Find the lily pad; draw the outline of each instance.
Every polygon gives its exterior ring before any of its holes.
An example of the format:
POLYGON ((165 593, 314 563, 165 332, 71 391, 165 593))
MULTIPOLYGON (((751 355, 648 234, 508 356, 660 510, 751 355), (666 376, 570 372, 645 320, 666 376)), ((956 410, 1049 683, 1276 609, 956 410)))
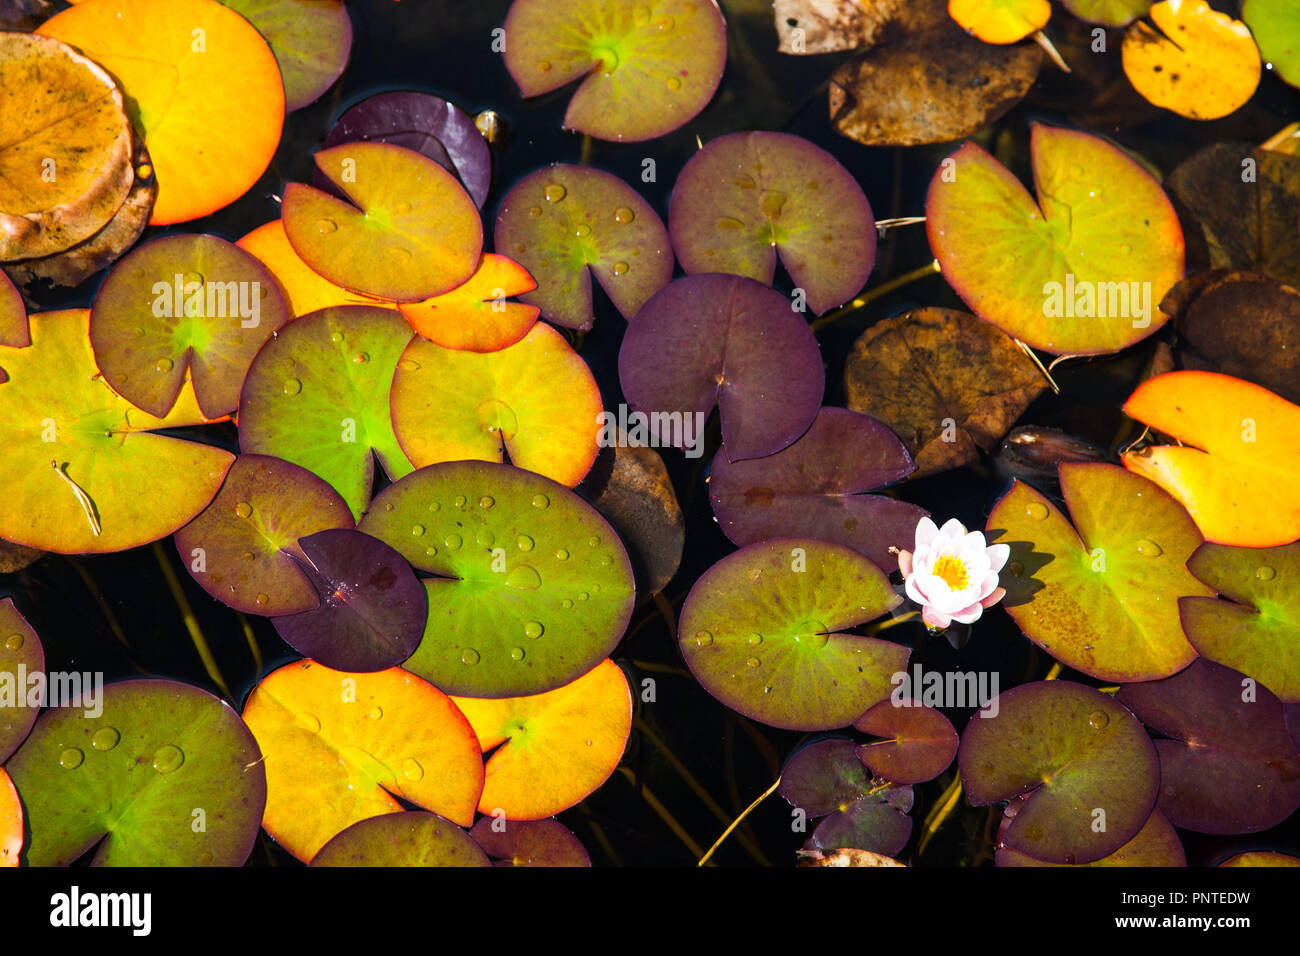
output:
POLYGON ((624 336, 618 360, 620 383, 631 407, 648 418, 649 432, 663 445, 686 446, 687 423, 702 419, 717 403, 726 450, 732 460, 769 456, 789 446, 810 427, 820 408, 825 384, 821 356, 814 334, 784 296, 750 278, 715 274, 682 277, 660 291, 642 308, 624 336))
POLYGON ((1187 563, 1191 572, 1226 598, 1185 597, 1179 600, 1180 616, 1189 640, 1201 656, 1259 680, 1286 703, 1300 703, 1300 592, 1292 584, 1300 573, 1300 541, 1286 546, 1262 549, 1229 547, 1208 543, 1201 545, 1187 563))
MULTIPOLYGON (((1098 860, 1082 865, 1092 867, 1186 867, 1186 855, 1176 830, 1162 813, 1156 808, 1135 837, 1114 852, 1098 860)), ((1000 867, 1052 867, 1065 865, 1038 860, 1018 850, 1002 845, 996 852, 996 864, 1000 867)))
POLYGON ((924 475, 977 461, 981 449, 988 453, 1047 385, 1037 368, 1006 334, 964 312, 927 306, 872 324, 855 343, 844 368, 847 407, 881 421, 898 435, 914 458, 917 474, 924 475))
POLYGON ((928 238, 947 281, 977 315, 1031 346, 1055 353, 1094 354, 1117 351, 1154 333, 1168 318, 1155 307, 1183 273, 1183 239, 1176 213, 1157 182, 1124 152, 1093 135, 1034 123, 1031 144, 1038 203, 1007 169, 970 141, 943 163, 932 181, 926 202, 928 238))
POLYGON ((312 859, 311 866, 316 867, 485 867, 492 865, 474 839, 461 828, 435 813, 414 811, 384 814, 359 821, 332 838, 312 859))
POLYGON ((295 317, 338 305, 362 305, 394 310, 397 304, 352 292, 331 282, 312 270, 292 248, 285 233, 282 219, 276 219, 259 227, 238 240, 237 246, 257 258, 275 277, 284 299, 295 317))
POLYGON ((1262 387, 1228 376, 1209 372, 1181 371, 1156 376, 1139 385, 1122 408, 1126 414, 1179 441, 1177 446, 1149 446, 1122 454, 1123 466, 1154 481, 1180 501, 1190 514, 1206 539, 1216 543, 1249 547, 1274 547, 1300 538, 1300 471, 1290 442, 1300 428, 1300 408, 1262 387))
POLYGON ((36 632, 17 609, 11 596, 0 600, 0 656, 0 764, 4 763, 26 738, 36 720, 45 701, 31 699, 32 686, 27 677, 44 673, 45 659, 43 646, 36 632))
POLYGON ((597 417, 602 409, 599 390, 588 366, 556 330, 538 323, 519 342, 498 351, 483 353, 446 348, 415 336, 398 360, 392 384, 391 411, 394 432, 404 454, 416 467, 456 460, 503 461, 508 454, 510 463, 572 487, 588 473, 597 455, 597 417))
POLYGON ((240 403, 240 442, 243 452, 272 455, 299 464, 326 480, 340 493, 358 518, 370 499, 376 457, 390 478, 398 479, 412 470, 394 435, 388 398, 400 355, 414 336, 405 321, 395 311, 359 306, 341 306, 316 312, 291 322, 257 354, 245 380, 240 403))
POLYGON ((624 632, 634 604, 632 568, 616 533, 597 512, 564 486, 523 469, 483 462, 457 461, 422 468, 377 495, 359 528, 391 545, 419 570, 439 576, 425 580, 430 611, 423 641, 405 666, 452 694, 477 697, 520 697, 556 689, 582 676, 613 650, 624 632))
POLYGON ((904 670, 910 651, 905 646, 845 632, 896 607, 902 601, 882 571, 861 555, 842 545, 806 538, 788 538, 750 545, 716 563, 697 580, 682 608, 678 626, 678 643, 685 661, 704 689, 730 708, 769 726, 810 731, 845 727, 891 693, 891 675, 904 670))
POLYGON ((773 538, 802 534, 840 543, 856 549, 887 572, 897 568, 897 561, 888 548, 910 544, 917 522, 929 512, 918 506, 881 495, 860 494, 902 479, 916 469, 902 443, 884 424, 845 409, 823 407, 807 432, 787 448, 769 457, 729 462, 725 444, 712 463, 709 484, 710 501, 720 527, 734 543, 741 546, 773 538))
POLYGON ((1251 851, 1235 855, 1219 864, 1220 867, 1295 867, 1300 866, 1300 858, 1270 851, 1251 851))
POLYGON ((30 338, 26 308, 21 295, 6 275, 0 271, 0 345, 15 348, 22 348, 30 345, 30 338))
POLYGON ((1062 0, 1063 6, 1075 16, 1089 23, 1110 27, 1125 27, 1134 20, 1146 14, 1152 5, 1152 0, 1062 0))
POLYGON ((5 770, 0 766, 0 867, 17 867, 20 863, 20 855, 24 840, 24 820, 21 801, 11 779, 5 770))
POLYGON ((172 409, 189 372, 201 411, 211 419, 234 412, 245 376, 260 347, 292 317, 271 274, 257 259, 224 240, 210 235, 174 235, 155 240, 130 253, 110 271, 100 288, 91 311, 90 338, 97 363, 114 391, 154 416, 164 416, 172 409))
POLYGON ((679 175, 670 200, 669 229, 677 256, 687 274, 720 272, 746 276, 769 286, 773 281, 778 255, 796 287, 805 291, 808 308, 819 315, 853 297, 865 284, 875 260, 876 240, 875 218, 867 198, 854 178, 831 154, 798 136, 769 132, 744 132, 718 137, 693 155, 679 175))
POLYGON ((304 659, 275 670, 254 688, 245 706, 244 717, 266 756, 267 798, 263 827, 296 858, 308 863, 335 836, 361 820, 401 810, 397 796, 467 827, 472 820, 483 782, 482 756, 469 723, 451 700, 436 687, 399 668, 364 674, 341 673, 304 659))
POLYGON ((228 205, 248 191, 265 172, 279 144, 284 118, 284 92, 280 69, 267 42, 243 16, 211 0, 96 0, 66 9, 44 23, 38 31, 74 46, 113 75, 123 90, 131 120, 142 133, 157 172, 159 191, 150 224, 165 225, 202 217, 228 205))
POLYGON ((292 556, 306 557, 298 543, 300 538, 328 528, 351 528, 354 521, 346 503, 328 483, 301 467, 271 456, 247 454, 238 457, 227 473, 225 482, 209 506, 175 535, 176 548, 196 582, 213 597, 242 612, 271 616, 308 611, 320 603, 311 581, 292 556))
POLYGON ((1211 592, 1188 572, 1185 563, 1202 541, 1192 521, 1179 504, 1155 484, 1109 464, 1073 463, 1060 465, 1060 485, 1074 525, 1046 497, 1020 481, 992 508, 986 528, 991 538, 1009 545, 1012 551, 999 583, 1008 590, 1002 603, 1025 635, 1063 664, 1103 681, 1148 680, 1176 673, 1195 659, 1196 653, 1184 635, 1178 615, 1177 598, 1186 595, 1208 596, 1211 592))
POLYGON ((24 803, 31 835, 24 857, 30 866, 67 866, 93 849, 92 866, 241 866, 253 849, 267 796, 267 781, 257 741, 228 704, 197 688, 167 680, 132 680, 103 687, 92 717, 79 705, 46 710, 22 747, 5 765, 24 803))
POLYGON ((949 13, 956 22, 984 42, 994 44, 1007 44, 1016 42, 1043 28, 1051 16, 1051 7, 1048 0, 949 0, 949 13))
POLYGON ((556 820, 512 821, 483 816, 470 831, 470 835, 491 858, 494 866, 549 867, 591 867, 589 854, 575 835, 556 820))
POLYGON ((347 200, 299 183, 288 183, 283 197, 282 218, 289 243, 309 267, 333 283, 369 295, 399 301, 416 301, 449 291, 470 278, 479 262, 483 238, 478 209, 457 179, 432 160, 403 147, 374 142, 355 142, 324 149, 314 155, 316 166, 347 200))
POLYGON ((401 304, 398 308, 421 336, 443 347, 478 352, 494 352, 518 342, 535 325, 540 309, 535 306, 505 301, 506 297, 526 294, 538 285, 522 266, 505 256, 489 253, 484 255, 477 270, 465 283, 442 295, 417 303, 401 304))
POLYGON ((1242 20, 1249 26, 1264 61, 1285 81, 1293 86, 1300 86, 1300 10, 1286 0, 1243 0, 1241 11, 1242 20))
POLYGON ((651 296, 671 280, 674 261, 668 232, 653 207, 621 179, 600 170, 580 166, 557 164, 535 171, 517 183, 501 201, 494 232, 495 249, 522 264, 539 284, 536 291, 522 295, 522 300, 541 309, 542 317, 563 327, 586 330, 593 325, 592 275, 622 315, 630 320, 651 296))
POLYGON ((170 535, 201 511, 217 492, 234 456, 217 448, 147 432, 204 423, 191 388, 185 387, 167 419, 151 417, 115 394, 103 381, 96 366, 88 335, 89 311, 71 310, 30 316, 31 346, 19 349, 0 346, 0 362, 10 377, 0 388, 0 432, 6 452, 6 466, 0 476, 0 538, 57 553, 101 553, 128 549, 170 535))
POLYGON ((911 786, 874 788, 870 776, 855 756, 856 746, 852 741, 836 738, 816 742, 801 749, 788 760, 781 774, 780 794, 791 806, 802 810, 810 818, 824 817, 807 842, 805 849, 827 850, 853 848, 893 856, 904 848, 912 831, 912 820, 907 814, 914 802, 911 786))
POLYGON ((854 723, 855 730, 883 738, 858 748, 857 757, 876 775, 900 784, 921 783, 935 778, 950 765, 958 750, 959 736, 943 712, 910 700, 906 706, 899 706, 891 699, 876 704, 854 723))
POLYGON ((0 540, 0 574, 10 574, 24 569, 42 558, 46 552, 14 544, 11 542, 0 540))
POLYGON ((585 76, 565 112, 564 127, 605 140, 638 141, 660 137, 690 121, 708 104, 720 82, 727 56, 725 22, 714 0, 659 0, 654 4, 614 0, 514 0, 505 22, 505 64, 524 97, 540 96, 585 76))
MULTIPOLYGON (((470 115, 445 99, 422 92, 398 91, 379 94, 361 101, 346 111, 333 126, 324 143, 326 148, 349 142, 381 142, 403 147, 419 152, 457 176, 479 208, 483 206, 491 185, 492 159, 490 147, 470 115)), ((317 185, 324 189, 326 184, 318 181, 317 185)))
POLYGON ((339 78, 347 64, 352 40, 352 25, 343 0, 221 0, 224 5, 237 11, 252 23, 269 43, 283 77, 286 111, 298 110, 316 100, 339 78))
POLYGON ((404 559, 386 544, 358 531, 342 528, 320 531, 300 539, 298 543, 305 560, 299 563, 316 588, 320 607, 298 614, 273 619, 278 634, 294 649, 334 669, 355 672, 372 672, 394 666, 407 659, 419 644, 428 612, 424 588, 404 559))
POLYGON ((527 697, 496 699, 453 698, 474 727, 483 752, 490 751, 479 811, 492 817, 510 820, 539 820, 571 807, 598 789, 611 775, 623 756, 632 724, 632 696, 624 673, 612 660, 606 659, 588 672, 562 687, 527 697))
POLYGON ((1282 822, 1300 807, 1300 761, 1285 727, 1282 702, 1266 687, 1231 669, 1206 660, 1198 660, 1175 676, 1159 681, 1125 685, 1115 697, 1152 729, 1168 738, 1154 741, 1160 760, 1160 809, 1175 826, 1205 833, 1230 834, 1262 831, 1282 822))
POLYGON ((1084 685, 1060 681, 1043 681, 1018 686, 1000 694, 998 716, 972 718, 964 732, 958 756, 961 778, 969 802, 977 807, 1029 793, 1001 841, 1009 848, 1050 863, 1089 863, 1115 852, 1139 834, 1155 806, 1161 771, 1155 748, 1134 715, 1110 697, 1084 685))
POLYGON ((32 34, 0 32, 0 86, 9 91, 23 91, 21 108, 15 103, 0 119, 0 261, 41 257, 57 253, 93 235, 108 222, 125 199, 132 184, 132 134, 120 89, 104 68, 58 40, 32 34))

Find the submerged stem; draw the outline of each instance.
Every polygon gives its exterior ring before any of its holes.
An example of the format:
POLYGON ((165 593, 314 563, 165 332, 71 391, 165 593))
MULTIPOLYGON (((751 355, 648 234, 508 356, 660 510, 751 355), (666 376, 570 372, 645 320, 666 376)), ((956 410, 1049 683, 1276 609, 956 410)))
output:
POLYGON ((927 816, 917 850, 917 857, 921 854, 938 830, 954 810, 962 793, 962 784, 959 770, 936 805, 927 816))
POLYGON ((939 261, 935 259, 926 265, 897 277, 870 290, 837 309, 830 312, 811 323, 811 330, 816 332, 845 316, 865 306, 875 299, 915 281, 940 272, 939 261))
POLYGON ((234 703, 234 696, 228 688, 212 654, 202 630, 174 571, 161 544, 155 540, 152 545, 153 552, 183 619, 187 630, 209 677, 230 702, 234 703))
POLYGON ((769 796, 776 791, 781 781, 779 775, 771 786, 752 802, 727 828, 708 850, 700 857, 697 866, 701 867, 705 865, 717 849, 738 826, 743 822, 745 818, 769 796))

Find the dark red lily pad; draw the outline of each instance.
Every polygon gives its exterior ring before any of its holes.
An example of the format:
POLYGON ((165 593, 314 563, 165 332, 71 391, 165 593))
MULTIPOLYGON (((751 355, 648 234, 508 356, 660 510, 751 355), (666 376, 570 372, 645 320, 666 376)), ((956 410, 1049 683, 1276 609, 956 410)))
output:
POLYGON ((750 278, 714 274, 679 278, 656 294, 635 317, 623 339, 619 357, 619 377, 630 407, 649 417, 649 432, 664 444, 686 447, 685 428, 674 428, 666 435, 663 415, 676 415, 679 425, 719 405, 724 443, 732 460, 770 456, 788 446, 811 426, 822 403, 824 378, 820 349, 806 322, 783 295, 750 278))
POLYGON ((906 701, 905 707, 895 703, 892 697, 875 705, 854 723, 854 727, 859 731, 883 738, 858 748, 857 756, 876 775, 900 784, 921 783, 935 778, 950 765, 958 750, 959 736, 944 713, 913 700, 906 701))
POLYGON ((873 211, 857 181, 831 154, 798 136, 769 132, 745 132, 721 136, 693 155, 679 176, 670 200, 669 227, 675 252, 687 274, 723 272, 746 276, 770 286, 778 256, 795 284, 806 293, 807 306, 818 315, 852 298, 865 284, 874 264, 877 238, 873 211))
POLYGON ((339 833, 323 846, 311 860, 312 867, 487 867, 490 862, 478 845, 463 829, 435 813, 422 811, 406 811, 385 814, 361 820, 339 833))
POLYGON ((1056 680, 1025 684, 1000 693, 997 717, 973 717, 964 732, 957 760, 969 803, 978 807, 1028 794, 1004 836, 1004 845, 1051 863, 1088 863, 1110 855, 1138 834, 1156 803, 1161 768, 1153 745, 1132 713, 1109 696, 1079 684, 1056 680))
MULTIPOLYGON (((396 91, 372 96, 351 107, 337 121, 325 139, 324 149, 348 142, 375 141, 404 147, 419 152, 458 177, 478 207, 483 207, 491 184, 492 156, 487 142, 477 128, 473 117, 449 101, 430 94, 412 91, 396 91)), ((316 175, 316 187, 330 192, 336 188, 319 170, 316 175)))
MULTIPOLYGON (((1084 865, 1091 867, 1186 867, 1186 854, 1176 830, 1159 810, 1152 811, 1146 823, 1135 837, 1119 849, 1105 857, 1084 865)), ((1055 864, 1036 859, 1020 851, 1001 844, 996 851, 996 865, 1000 867, 1053 867, 1069 864, 1055 864)), ((1010 826, 1011 819, 1004 817, 1003 827, 1010 826)))
POLYGON ((1161 776, 1159 807, 1175 826, 1204 833, 1229 834, 1256 832, 1277 825, 1300 807, 1300 760, 1286 727, 1282 703, 1268 688, 1234 670, 1201 658, 1179 673, 1163 680, 1123 685, 1116 697, 1153 730, 1170 738, 1156 740, 1161 776))
POLYGON ((589 854, 575 835, 554 818, 524 821, 500 820, 494 817, 482 817, 470 831, 470 835, 498 867, 591 867, 589 854))
POLYGON ((588 167, 558 164, 533 172, 514 186, 500 203, 494 234, 495 249, 522 264, 537 282, 536 290, 519 295, 521 301, 539 307, 544 318, 558 325, 585 330, 593 326, 592 274, 622 315, 630 320, 651 296, 671 280, 674 261, 668 232, 656 211, 632 187, 611 174, 588 167))
POLYGON ((300 539, 298 545, 305 559, 298 562, 319 595, 319 607, 300 613, 272 620, 280 636, 297 651, 333 669, 357 673, 383 670, 407 660, 421 641, 428 612, 424 588, 407 562, 389 545, 362 532, 341 528, 324 530, 300 539))
POLYGON ((34 706, 29 706, 27 675, 44 673, 45 661, 43 646, 36 632, 17 609, 12 598, 7 597, 0 601, 0 765, 21 745, 39 716, 43 701, 36 701, 34 706), (12 697, 2 689, 6 684, 11 689, 12 697))
POLYGON ((916 468, 903 443, 884 424, 846 409, 824 407, 806 433, 783 451, 761 458, 730 462, 725 445, 713 461, 709 484, 710 499, 720 527, 734 543, 741 546, 775 537, 807 535, 844 544, 857 550, 887 572, 897 568, 897 559, 887 549, 911 545, 917 523, 929 513, 919 506, 882 495, 860 494, 903 479, 916 468))

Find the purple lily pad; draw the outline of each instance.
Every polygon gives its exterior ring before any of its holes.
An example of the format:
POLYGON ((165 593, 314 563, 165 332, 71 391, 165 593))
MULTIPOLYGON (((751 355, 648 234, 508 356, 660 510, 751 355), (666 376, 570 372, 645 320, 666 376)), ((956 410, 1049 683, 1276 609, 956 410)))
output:
POLYGON ((520 300, 540 308, 543 318, 567 328, 589 330, 593 323, 592 274, 621 314, 630 320, 648 300, 671 280, 674 261, 668 232, 655 210, 631 186, 611 174, 587 167, 557 164, 533 172, 515 185, 500 203, 494 234, 495 249, 523 265, 537 282, 536 290, 519 295, 520 300))
MULTIPOLYGON (((398 91, 371 96, 347 110, 334 125, 324 141, 325 149, 348 142, 373 141, 400 146, 419 152, 457 176, 479 208, 483 207, 491 185, 492 165, 491 149, 469 114, 449 101, 430 94, 411 91, 398 91)), ((317 170, 315 175, 317 188, 338 194, 330 180, 317 170)))
POLYGON ((959 736, 946 716, 940 711, 910 699, 905 706, 896 705, 892 698, 875 705, 854 723, 855 729, 884 739, 859 747, 856 756, 876 775, 900 784, 921 783, 935 778, 950 765, 958 750, 959 736))
POLYGON ((805 845, 806 849, 827 850, 845 848, 860 849, 893 856, 905 846, 912 830, 912 820, 907 814, 914 802, 911 786, 890 786, 874 791, 872 780, 856 757, 856 746, 851 740, 836 738, 816 742, 800 750, 788 760, 781 774, 780 794, 793 807, 803 810, 809 818, 824 817, 805 845))
POLYGON ((682 425, 690 415, 706 415, 717 403, 726 451, 732 460, 763 457, 783 450, 808 430, 820 409, 824 386, 824 372, 817 342, 808 326, 783 295, 754 280, 738 276, 715 274, 682 277, 655 294, 638 313, 624 337, 618 360, 621 385, 631 407, 648 417, 649 432, 661 442, 684 447, 686 433, 698 434, 698 429, 666 428, 674 415, 682 425))
POLYGON ((1263 685, 1229 668, 1200 658, 1178 674, 1161 680, 1124 685, 1115 696, 1151 729, 1171 739, 1156 739, 1161 771, 1160 808, 1175 826, 1206 833, 1235 834, 1265 830, 1288 818, 1300 805, 1300 760, 1286 726, 1282 702, 1263 685))
POLYGON ((272 619, 281 637, 300 653, 332 669, 354 673, 371 672, 396 666, 411 656, 422 639, 428 607, 424 587, 403 557, 387 544, 363 532, 347 529, 327 529, 300 539, 298 544, 306 560, 298 562, 318 593, 319 607, 297 614, 272 619))
POLYGON ((1088 863, 1110 855, 1137 835, 1155 807, 1160 769, 1155 747, 1131 712, 1107 695, 1083 685, 1056 680, 1021 685, 999 694, 997 717, 973 717, 964 731, 957 760, 969 803, 978 806, 1028 795, 1002 840, 1006 846, 1051 863, 1088 863))
POLYGON ((36 702, 36 706, 29 706, 28 692, 29 686, 24 675, 43 673, 45 665, 43 646, 36 632, 17 609, 12 598, 4 598, 0 603, 0 676, 7 684, 10 680, 15 690, 15 698, 0 706, 0 765, 22 744, 36 721, 41 709, 41 702, 36 702))
POLYGON ((339 78, 348 62, 352 39, 352 23, 342 0, 322 2, 318 0, 220 0, 223 4, 239 12, 261 32, 275 56, 283 77, 286 112, 300 109, 315 101, 339 78))
MULTIPOLYGON (((1084 865, 1092 867, 1183 867, 1187 865, 1185 851, 1175 829, 1161 812, 1156 808, 1135 837, 1119 849, 1105 857, 1084 865)), ((996 865, 1000 867, 1053 867, 1069 864, 1055 864, 1036 859, 1016 849, 1001 844, 996 852, 996 865)), ((1004 817, 1002 827, 1008 828, 1013 818, 1014 814, 1004 817)))
POLYGON ((778 255, 795 285, 806 293, 808 306, 819 315, 853 297, 863 288, 874 264, 877 240, 874 213, 858 182, 830 153, 797 136, 771 132, 741 132, 719 137, 694 154, 680 174, 670 199, 669 226, 674 249, 686 273, 728 272, 772 284, 778 255))
POLYGON ((500 820, 494 817, 482 817, 470 831, 470 835, 498 867, 591 867, 591 861, 586 849, 573 833, 553 818, 526 821, 500 820))
POLYGON ((1300 703, 1287 704, 1284 709, 1285 713, 1285 721, 1291 740, 1295 750, 1300 754, 1300 703))
POLYGON ((912 542, 918 521, 930 513, 918 506, 886 496, 860 494, 899 480, 916 469, 903 443, 883 424, 847 409, 823 407, 808 431, 786 449, 768 457, 730 462, 725 445, 713 461, 709 486, 711 502, 720 527, 734 543, 741 546, 774 537, 807 535, 844 544, 857 550, 887 572, 897 569, 897 558, 889 552, 889 546, 904 547, 912 542))

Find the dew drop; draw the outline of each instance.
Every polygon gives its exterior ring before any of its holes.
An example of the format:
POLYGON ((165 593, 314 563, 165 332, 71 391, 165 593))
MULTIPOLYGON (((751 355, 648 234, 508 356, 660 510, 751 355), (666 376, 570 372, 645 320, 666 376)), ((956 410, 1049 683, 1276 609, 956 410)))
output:
POLYGON ((1127 255, 1131 254, 1133 247, 1130 243, 1124 242, 1119 247, 1119 251, 1121 255, 1127 255))
POLYGON ((535 590, 541 586, 541 579, 539 573, 532 567, 528 565, 518 565, 507 573, 505 584, 509 587, 521 590, 535 590))
POLYGON ((600 542, 600 538, 597 536, 593 536, 588 539, 588 545, 593 548, 599 546, 600 542))
POLYGON ((746 662, 747 666, 751 668, 756 668, 760 666, 761 662, 758 657, 749 657, 746 662))
POLYGON ((152 763, 153 768, 162 775, 175 771, 184 763, 184 754, 178 746, 168 744, 161 747, 154 753, 152 763))
POLYGON ((539 638, 544 632, 544 627, 540 622, 530 621, 524 625, 524 631, 527 638, 534 639, 539 638))
POLYGON ((440 503, 436 501, 433 501, 429 503, 427 510, 432 513, 439 511, 441 507, 440 503))
POLYGON ((522 661, 526 655, 524 649, 520 647, 516 647, 511 649, 510 655, 513 661, 522 661))
POLYGON ((386 512, 390 512, 395 509, 393 503, 389 502, 385 502, 383 507, 386 512))
POLYGON ((742 174, 736 178, 736 185, 743 189, 751 189, 756 188, 756 181, 750 176, 746 174, 742 174))
POLYGON ((382 718, 383 714, 382 708, 378 706, 374 706, 370 710, 367 715, 371 720, 378 720, 382 718))
POLYGON ((694 637, 698 646, 703 647, 709 646, 713 643, 714 638, 711 632, 707 630, 700 630, 695 633, 694 637))
POLYGON ((476 542, 481 546, 485 548, 492 548, 495 543, 495 536, 493 532, 486 528, 481 528, 476 535, 476 542))
POLYGON ((478 503, 479 509, 487 510, 491 509, 495 504, 495 499, 489 495, 480 496, 478 503))
POLYGON ((337 223, 330 219, 321 219, 316 222, 316 227, 319 234, 328 234, 337 231, 337 223))
POLYGON ((561 603, 561 607, 565 609, 571 609, 573 606, 573 600, 565 598, 561 603))
POLYGON ((585 592, 579 592, 576 597, 579 602, 583 602, 589 599, 589 593, 585 592))
POLYGON ((669 90, 675 91, 680 90, 682 84, 680 79, 676 77, 669 77, 666 81, 666 85, 669 90))
POLYGON ((600 559, 600 563, 602 567, 610 567, 613 562, 613 558, 609 555, 603 555, 600 559))
POLYGON ((544 196, 547 202, 556 203, 562 201, 568 193, 564 186, 557 183, 551 183, 546 186, 543 192, 544 196))
POLYGON ((758 633, 753 633, 749 635, 748 642, 751 645, 756 646, 761 644, 763 640, 762 635, 758 633))
POLYGON ((463 495, 458 495, 453 499, 453 504, 455 508, 464 510, 468 499, 463 495))
POLYGON ((22 648, 24 644, 24 635, 16 633, 6 638, 4 646, 7 650, 16 651, 22 648))
POLYGON ((365 352, 357 352, 352 358, 353 363, 358 364, 363 364, 369 361, 369 355, 365 352))
POLYGON ((1137 542, 1136 548, 1139 554, 1148 557, 1158 557, 1164 552, 1160 545, 1148 539, 1142 539, 1137 542))
POLYGON ((411 251, 403 247, 397 246, 389 246, 386 250, 389 258, 397 262, 406 262, 412 259, 412 255, 411 251))
POLYGON ((59 759, 60 766, 65 769, 74 769, 82 764, 84 757, 84 753, 78 748, 73 747, 62 750, 59 759))
POLYGON ((615 209, 613 213, 614 221, 620 224, 627 224, 632 222, 635 218, 635 213, 631 208, 624 206, 620 206, 615 209))
POLYGON ((1031 502, 1026 505, 1025 513, 1027 517, 1033 520, 1041 520, 1046 519, 1049 513, 1047 507, 1039 502, 1031 502))
POLYGON ((295 378, 291 378, 284 381, 282 385, 283 394, 288 395, 295 395, 300 393, 301 389, 301 381, 295 378))
POLYGON ((528 552, 533 550, 535 543, 533 539, 526 535, 519 535, 517 538, 517 546, 521 551, 528 552))
POLYGON ((648 23, 651 16, 651 12, 649 8, 644 6, 638 6, 633 9, 633 19, 635 24, 639 26, 643 26, 648 23))
POLYGON ((537 494, 532 499, 532 505, 539 509, 546 509, 549 504, 549 498, 543 494, 537 494))
POLYGON ((542 211, 541 207, 537 206, 534 206, 529 209, 529 215, 536 217, 541 215, 542 211))
POLYGON ((613 275, 617 276, 621 276, 627 273, 629 269, 628 263, 622 261, 618 261, 613 264, 611 268, 613 275))
POLYGON ((255 559, 255 554, 250 551, 245 551, 241 556, 245 562, 253 562, 255 559))
POLYGON ((731 230, 744 229, 744 223, 740 220, 733 217, 722 217, 718 219, 716 224, 718 228, 731 230))
POLYGON ((1256 578, 1262 581, 1272 580, 1276 575, 1275 569, 1269 566, 1260 566, 1255 573, 1256 578))
POLYGON ((672 29, 674 25, 674 21, 672 17, 662 17, 655 26, 661 31, 666 31, 672 29))
POLYGON ((249 503, 241 501, 237 503, 234 510, 236 515, 241 518, 246 519, 250 517, 252 513, 252 508, 249 503))
POLYGON ((340 331, 333 331, 330 335, 330 339, 333 344, 341 344, 344 340, 344 334, 340 331))
POLYGON ((156 372, 165 373, 169 372, 173 369, 174 365, 173 361, 169 358, 159 358, 155 365, 156 372))
POLYGON ((1088 723, 1091 728, 1095 730, 1100 730, 1104 728, 1108 725, 1109 721, 1108 715, 1104 712, 1100 711, 1095 711, 1088 716, 1088 723))
POLYGON ((471 666, 477 664, 480 659, 479 653, 474 648, 467 648, 462 652, 461 659, 462 663, 471 666))
POLYGON ((141 327, 137 327, 135 330, 135 336, 145 336, 145 329, 141 327))
POLYGON ((825 647, 829 639, 828 630, 822 622, 811 618, 801 623, 795 636, 796 640, 802 645, 815 650, 825 647))
POLYGON ((563 548, 559 548, 555 553, 555 557, 559 560, 566 560, 569 556, 569 552, 563 548))
POLYGON ((264 606, 269 603, 269 596, 264 593, 258 593, 255 598, 255 603, 259 606, 264 606))
POLYGON ((453 533, 447 535, 444 541, 444 545, 451 551, 456 551, 462 546, 463 541, 460 535, 453 533))
POLYGON ((1014 561, 1007 564, 1007 570, 1014 576, 1018 577, 1024 575, 1025 568, 1023 564, 1019 562, 1014 561))
POLYGON ((420 367, 419 363, 411 359, 401 359, 398 363, 397 367, 404 371, 417 371, 420 367))
POLYGON ((580 238, 588 236, 591 231, 590 226, 584 223, 579 223, 574 229, 574 235, 580 238))
POLYGON ((426 557, 431 558, 436 557, 438 552, 436 546, 431 546, 426 548, 424 553, 426 557))
POLYGON ((412 536, 418 537, 424 535, 426 528, 422 525, 416 524, 412 526, 411 531, 412 536))
POLYGON ((420 781, 424 775, 424 770, 421 764, 413 758, 407 758, 403 760, 401 767, 403 775, 406 779, 416 782, 420 781))

